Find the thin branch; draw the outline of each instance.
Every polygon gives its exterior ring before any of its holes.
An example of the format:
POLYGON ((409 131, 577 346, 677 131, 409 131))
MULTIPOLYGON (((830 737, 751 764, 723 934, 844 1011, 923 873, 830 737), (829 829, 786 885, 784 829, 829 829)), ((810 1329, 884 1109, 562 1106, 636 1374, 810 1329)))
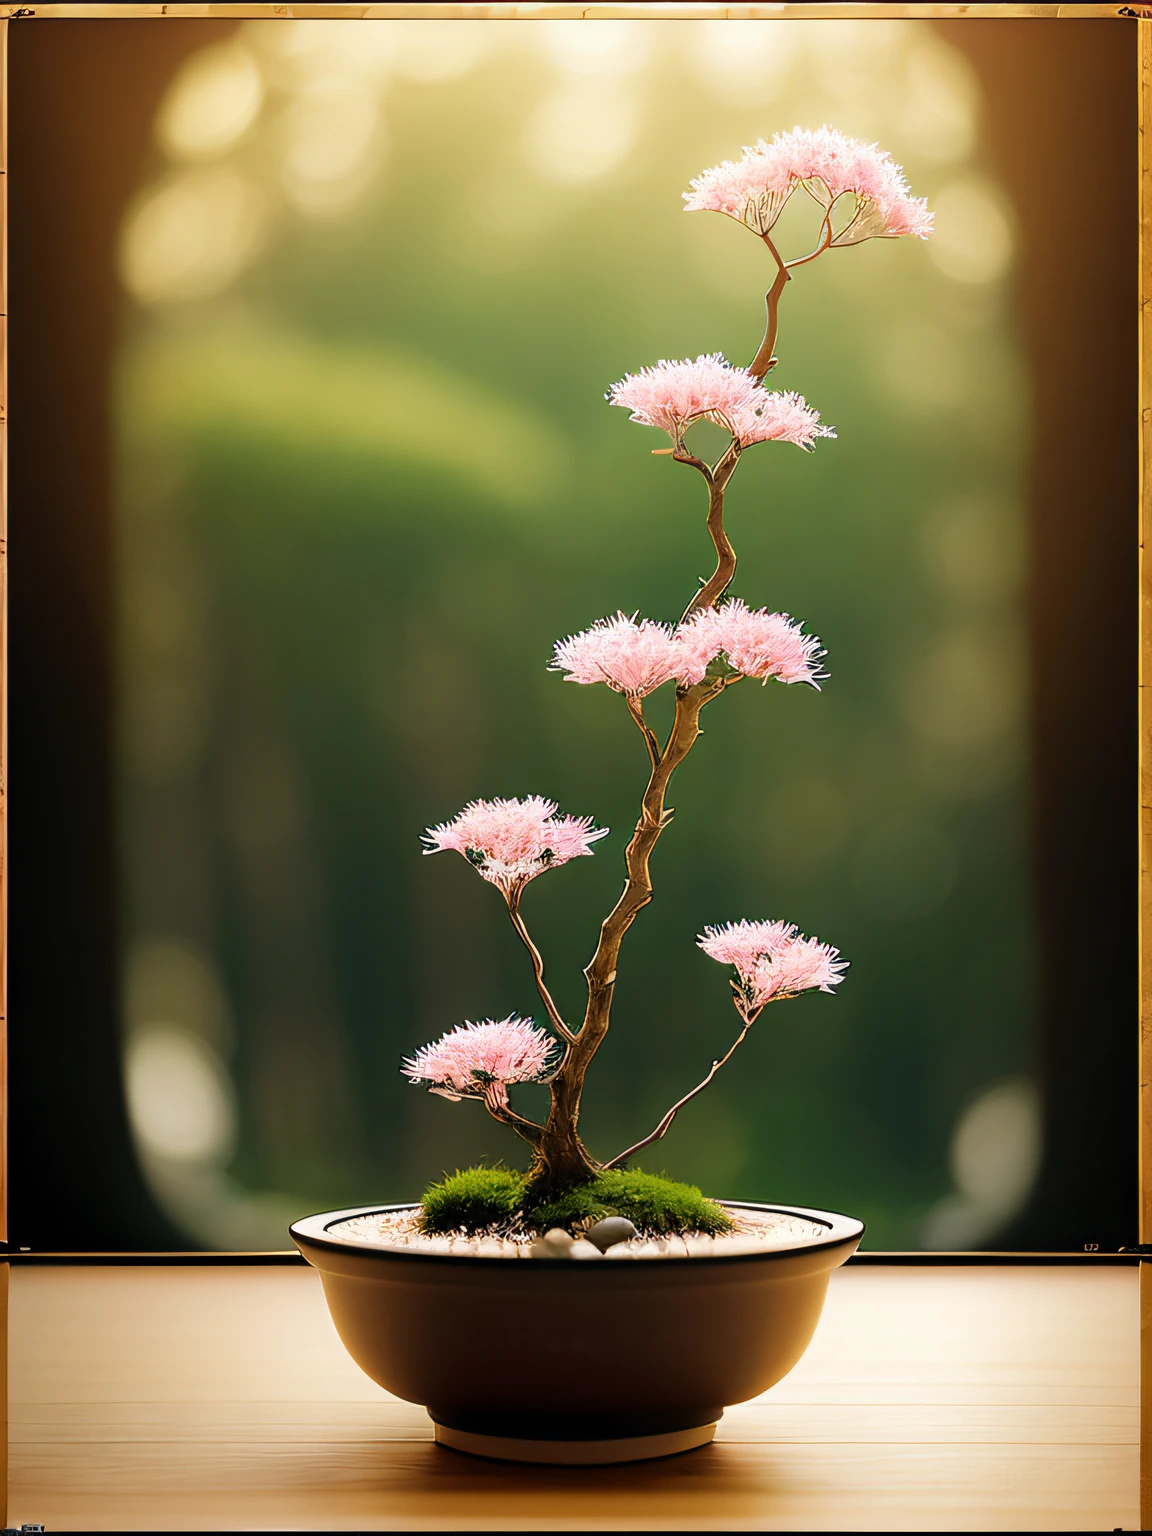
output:
POLYGON ((764 336, 757 353, 747 371, 759 382, 775 363, 774 349, 779 327, 779 303, 790 274, 769 234, 765 233, 761 237, 777 263, 777 276, 765 296, 766 324, 764 336))
POLYGON ((483 1084, 480 1092, 457 1092, 432 1087, 431 1092, 455 1102, 481 1102, 494 1118, 512 1128, 535 1148, 544 1136, 544 1127, 520 1115, 506 1102, 501 1102, 495 1091, 497 1084, 483 1084))
POLYGON ((785 265, 788 272, 815 259, 830 246, 832 238, 831 215, 831 207, 826 212, 821 229, 821 236, 816 247, 806 256, 789 261, 785 265))
POLYGON ((661 750, 658 739, 644 718, 642 702, 639 698, 631 694, 624 694, 628 710, 644 737, 653 767, 657 766, 660 760, 661 750))
POLYGON ((508 897, 508 909, 513 926, 527 949, 532 963, 537 990, 545 1006, 551 1024, 566 1042, 572 1043, 576 1037, 564 1021, 544 981, 544 963, 540 953, 530 936, 519 911, 519 894, 508 897))
POLYGON ((759 1011, 745 1018, 744 1028, 723 1058, 713 1061, 711 1069, 704 1079, 669 1110, 661 1120, 653 1132, 603 1165, 606 1170, 617 1167, 643 1148, 663 1138, 680 1110, 707 1087, 720 1069, 727 1063, 746 1036, 759 1014, 759 1011))
POLYGON ((544 1135, 544 1127, 520 1115, 506 1102, 502 1102, 496 1097, 494 1092, 485 1092, 482 1096, 485 1106, 491 1115, 501 1123, 510 1127, 533 1147, 538 1147, 544 1135))
POLYGON ((709 490, 709 511, 706 525, 717 555, 717 566, 712 576, 705 582, 689 604, 681 618, 681 624, 697 609, 714 607, 734 579, 737 563, 735 551, 728 538, 724 526, 724 499, 727 485, 737 465, 741 450, 739 443, 735 438, 714 466, 710 468, 689 456, 677 456, 677 462, 689 463, 703 473, 709 490))

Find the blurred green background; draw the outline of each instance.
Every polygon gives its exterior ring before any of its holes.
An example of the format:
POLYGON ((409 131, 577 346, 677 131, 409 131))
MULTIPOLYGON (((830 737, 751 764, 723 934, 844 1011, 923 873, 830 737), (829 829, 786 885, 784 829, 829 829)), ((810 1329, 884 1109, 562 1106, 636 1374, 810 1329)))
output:
MULTIPOLYGON (((417 834, 476 796, 543 794, 613 830, 595 852, 532 886, 525 907, 561 1007, 577 1016, 597 926, 617 895, 647 760, 619 697, 546 672, 552 641, 618 608, 675 619, 711 563, 700 480, 649 450, 665 440, 602 402, 608 384, 648 362, 718 349, 747 362, 759 343, 770 263, 760 244, 729 219, 680 211, 690 176, 764 134, 823 121, 889 149, 938 213, 935 241, 873 241, 804 267, 786 293, 773 387, 799 389, 840 434, 811 453, 768 444, 745 455, 728 498, 739 596, 801 617, 829 649, 825 691, 742 685, 715 706, 671 797, 678 813, 653 862, 657 898, 628 935, 611 1035, 589 1078, 583 1130, 603 1157, 636 1139, 701 1075, 735 1032, 724 974, 692 942, 704 923, 781 916, 838 945, 853 964, 841 991, 767 1013, 747 1046, 646 1161, 717 1195, 831 1206, 866 1218, 873 1248, 978 1247, 1027 1200, 1041 1149, 1031 1049, 1033 950, 1026 872, 1021 490, 1031 406, 1008 293, 1016 244, 1013 212, 983 154, 981 98, 968 62, 927 23, 862 23, 250 23, 185 60, 157 115, 154 156, 121 231, 122 319, 116 366, 119 800, 126 1087, 133 1135, 150 1187, 191 1243, 224 1248, 282 1247, 284 1222, 307 1209, 412 1198, 447 1168, 523 1150, 475 1104, 451 1105, 404 1084, 399 1057, 461 1020, 538 1009, 527 963, 496 896, 457 858, 422 859, 417 834)), ((797 255, 816 229, 798 202, 783 238, 797 255)))

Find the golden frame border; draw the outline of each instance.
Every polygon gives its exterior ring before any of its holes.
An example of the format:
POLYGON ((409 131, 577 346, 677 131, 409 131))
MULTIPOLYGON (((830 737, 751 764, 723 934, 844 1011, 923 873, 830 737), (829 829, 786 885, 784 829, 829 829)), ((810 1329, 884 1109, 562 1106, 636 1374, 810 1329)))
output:
MULTIPOLYGON (((1135 22, 1140 136, 1138 317, 1139 351, 1139 843, 1139 1242, 1152 1248, 1152 690, 1152 616, 1152 562, 1145 563, 1145 527, 1152 522, 1152 141, 1152 0, 1141 3, 1032 4, 1001 0, 984 3, 888 3, 884 0, 813 3, 797 0, 760 4, 634 3, 422 3, 337 4, 226 0, 222 3, 0 3, 0 1432, 0 1525, 7 1525, 8 1445, 8 1068, 7 1035, 8 916, 8 272, 7 133, 8 29, 11 21, 125 19, 401 20, 412 19, 519 21, 572 20, 979 20, 1008 19, 1063 20, 1111 19, 1135 22)), ((1140 1528, 1152 1530, 1152 1255, 1140 1258, 1140 1528)))

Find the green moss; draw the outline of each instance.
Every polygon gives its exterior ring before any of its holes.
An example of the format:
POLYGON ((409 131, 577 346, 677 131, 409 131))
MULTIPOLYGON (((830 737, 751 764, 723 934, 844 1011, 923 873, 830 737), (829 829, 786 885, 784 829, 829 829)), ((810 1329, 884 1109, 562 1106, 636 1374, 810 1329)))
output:
POLYGON ((507 1224, 521 1207, 524 1189, 524 1175, 516 1171, 497 1167, 474 1167, 458 1171, 426 1189, 422 1199, 421 1230, 430 1233, 442 1233, 462 1229, 476 1231, 507 1224))
POLYGON ((630 1219, 642 1232, 658 1234, 692 1231, 722 1233, 731 1230, 733 1222, 721 1206, 703 1196, 699 1188, 637 1170, 612 1170, 542 1201, 533 1201, 524 1174, 504 1168, 479 1166, 455 1172, 424 1191, 420 1228, 429 1234, 463 1230, 471 1232, 522 1225, 536 1232, 559 1226, 571 1231, 577 1223, 615 1214, 630 1219))
POLYGON ((721 1233, 729 1231, 734 1223, 721 1206, 703 1196, 699 1188, 637 1170, 613 1170, 602 1173, 590 1182, 538 1203, 530 1203, 527 1224, 540 1231, 557 1226, 570 1230, 576 1222, 615 1214, 630 1219, 642 1232, 671 1233, 690 1231, 721 1233))

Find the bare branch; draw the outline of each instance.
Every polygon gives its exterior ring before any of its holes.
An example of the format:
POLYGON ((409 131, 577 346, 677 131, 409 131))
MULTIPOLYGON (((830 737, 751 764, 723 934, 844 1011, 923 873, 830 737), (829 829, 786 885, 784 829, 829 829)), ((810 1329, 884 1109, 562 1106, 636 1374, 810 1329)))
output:
POLYGON ((794 259, 785 264, 788 272, 815 259, 830 246, 832 238, 831 215, 831 208, 828 208, 821 229, 821 236, 815 248, 804 257, 794 259))
POLYGON ((519 910, 519 891, 508 896, 508 909, 513 926, 527 949, 531 960, 537 989, 552 1025, 565 1041, 571 1044, 576 1038, 563 1019, 544 981, 544 963, 540 953, 530 936, 519 910))
POLYGON ((499 1085, 487 1085, 482 1097, 484 1103, 490 1114, 501 1123, 511 1128, 534 1148, 538 1147, 544 1136, 544 1127, 520 1115, 505 1101, 501 1101, 495 1090, 499 1085))
POLYGON ((765 296, 766 324, 764 336, 756 355, 747 371, 760 382, 775 363, 774 350, 779 328, 779 303, 791 273, 781 257, 769 234, 765 233, 761 237, 771 253, 777 265, 777 275, 765 296))
POLYGON ((659 762, 661 751, 658 739, 644 718, 642 701, 638 698, 631 694, 626 694, 625 698, 628 710, 644 737, 652 765, 655 769, 659 762))
POLYGON ((738 462, 741 449, 735 438, 712 469, 700 465, 700 461, 678 456, 677 462, 691 462, 694 467, 702 468, 709 488, 709 511, 706 525, 717 555, 717 566, 712 576, 705 582, 689 604, 681 618, 681 624, 696 610, 715 606, 734 578, 737 562, 735 551, 728 538, 724 525, 724 501, 726 489, 738 462))
POLYGON ((707 1087, 720 1069, 727 1063, 746 1036, 759 1014, 758 1010, 750 1015, 742 1015, 745 1019, 744 1026, 739 1035, 724 1057, 713 1061, 711 1069, 704 1079, 669 1110, 661 1120, 653 1132, 605 1164, 605 1170, 617 1167, 645 1147, 663 1138, 680 1110, 707 1087))

